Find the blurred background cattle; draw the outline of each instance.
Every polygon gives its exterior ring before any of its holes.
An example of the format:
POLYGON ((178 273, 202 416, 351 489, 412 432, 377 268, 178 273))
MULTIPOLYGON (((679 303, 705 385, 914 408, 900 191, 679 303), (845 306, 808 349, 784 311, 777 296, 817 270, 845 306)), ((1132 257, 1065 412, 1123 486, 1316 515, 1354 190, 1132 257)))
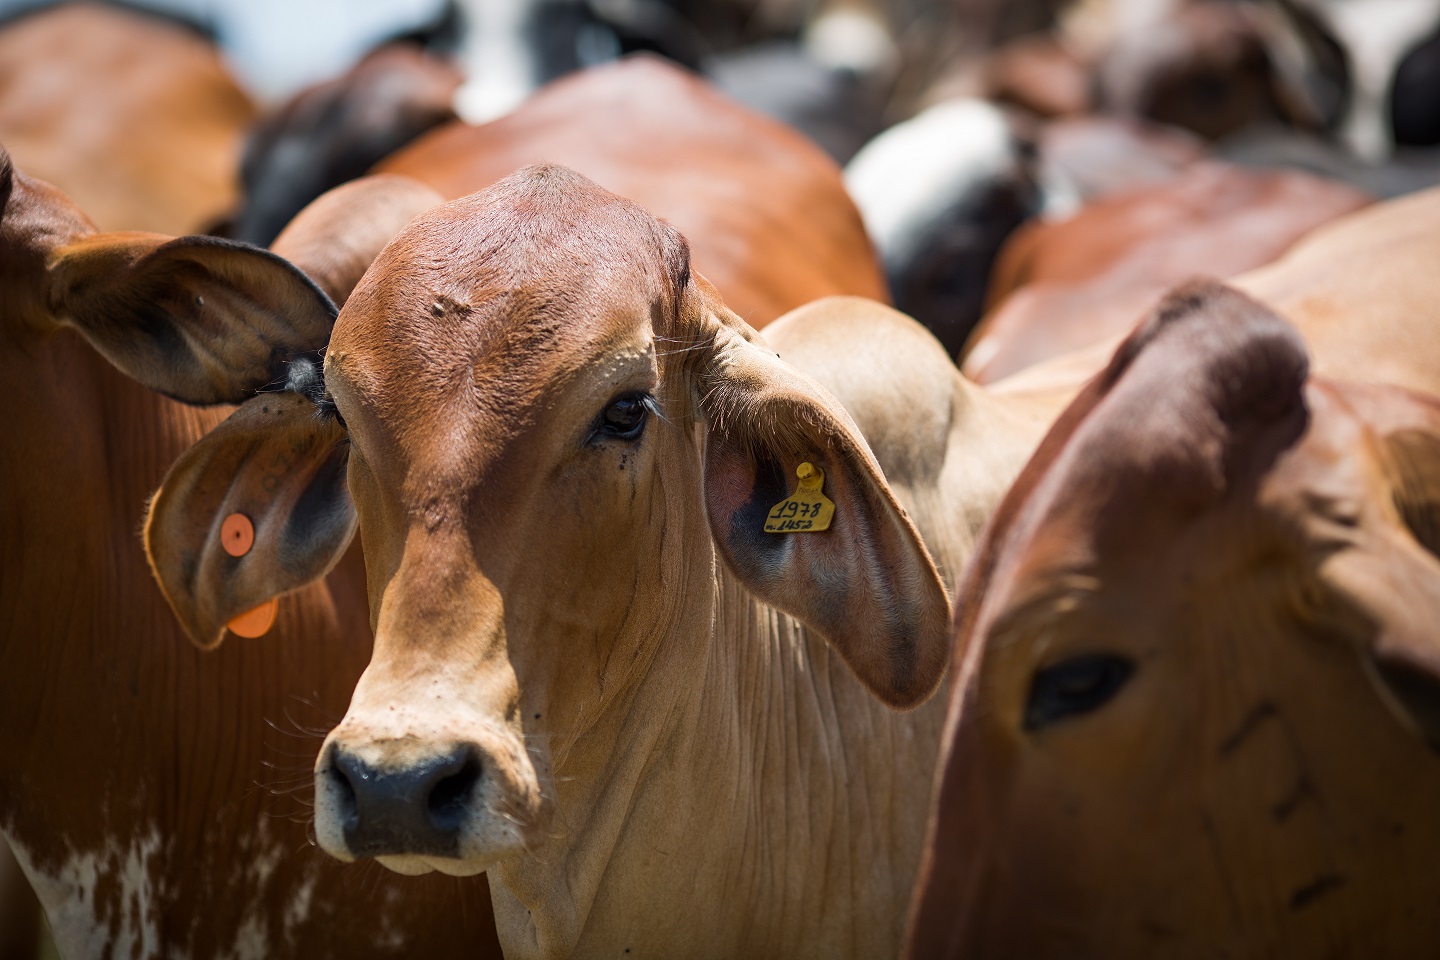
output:
MULTIPOLYGON (((530 161, 560 161, 676 224, 731 308, 757 328, 815 298, 844 293, 889 303, 925 324, 969 378, 1010 396, 1070 397, 1168 290, 1196 273, 1230 280, 1299 326, 1321 372, 1426 391, 1433 301, 1424 283, 1435 200, 1364 208, 1440 184, 1440 0, 132 0, 122 3, 0 0, 0 144, 23 175, 54 185, 69 201, 34 205, 30 186, 0 191, 9 265, 0 262, 6 365, 32 379, 33 397, 4 407, 42 447, 82 434, 103 437, 104 458, 36 457, 62 473, 125 472, 125 501, 98 508, 86 555, 127 557, 113 582, 79 562, 66 567, 59 498, 39 522, 40 475, 5 463, 7 563, 45 536, 54 563, 39 581, 0 568, 0 750, 0 827, 22 853, 18 864, 0 842, 0 960, 35 956, 44 933, 29 874, 70 957, 98 956, 125 926, 117 905, 144 904, 166 935, 125 941, 144 957, 184 948, 197 956, 243 955, 244 910, 218 918, 219 890, 152 892, 120 847, 89 863, 90 883, 41 876, 32 851, 77 843, 84 807, 46 804, 75 769, 102 766, 110 751, 97 741, 60 746, 35 698, 62 662, 85 681, 44 702, 56 714, 82 714, 114 733, 172 741, 158 765, 114 763, 104 788, 175 795, 160 806, 201 864, 219 835, 266 847, 305 843, 305 829, 230 821, 208 836, 181 796, 180 703, 193 696, 220 698, 226 667, 200 666, 151 649, 179 637, 128 536, 167 462, 220 417, 181 415, 71 339, 58 362, 20 317, 59 302, 34 284, 57 277, 59 239, 134 231, 168 236, 203 235, 285 251, 337 304, 410 212, 487 187, 530 161), (321 194, 377 170, 410 176, 393 203, 341 192, 321 208, 334 224, 376 209, 386 236, 281 232, 321 194), (131 701, 105 688, 151 671, 180 671, 195 688, 142 687, 173 710, 163 725, 116 721, 131 701), (122 396, 166 437, 162 446, 133 455, 112 428, 122 396), (65 576, 104 584, 94 605, 57 620, 45 606, 65 576), (106 620, 115 642, 103 665, 83 661, 76 623, 106 620), (37 667, 35 649, 69 650, 37 667), (64 400, 63 416, 34 398, 64 400)), ((278 689, 229 701, 238 755, 274 764, 269 724, 287 725, 286 697, 307 698, 300 742, 312 746, 339 717, 367 650, 337 647, 334 677, 316 663, 258 668, 278 689)), ((977 882, 932 863, 915 955, 929 956, 957 902, 944 887, 977 882)), ((1378 689, 1403 722, 1424 732, 1427 674, 1414 670, 1378 689)), ((344 898, 397 898, 386 881, 345 885, 321 870, 314 915, 333 919, 344 898)), ((259 767, 209 787, 231 818, 256 815, 245 786, 276 783, 259 767)), ((1338 424, 1349 393, 1297 384, 1338 424)), ((323 922, 298 921, 289 948, 308 950, 330 937, 323 922)), ((958 937, 998 950, 995 929, 968 919, 958 937)), ((340 644, 333 610, 316 601, 319 642, 340 644)), ((231 888, 240 899, 266 897, 269 871, 231 888)), ((1386 934, 1400 952, 1426 942, 1404 925, 1386 934)), ((1076 940, 1107 956, 1119 949, 1088 927, 1076 940)), ((1076 905, 1076 884, 1061 871, 1050 887, 1076 905)), ((354 570, 337 592, 359 602, 364 584, 354 570)), ((304 888, 306 875, 279 870, 274 885, 304 888)), ((119 829, 111 809, 91 832, 104 838, 119 829)), ((495 949, 488 923, 460 923, 495 949)), ((1384 500, 1390 488, 1372 484, 1354 497, 1384 500)), ((959 848, 975 837, 941 818, 959 848)), ((83 484, 59 474, 44 480, 76 493, 83 484)), ((980 761, 969 755, 949 765, 973 773, 980 761)), ((1031 423, 1016 450, 1039 441, 1031 423)))

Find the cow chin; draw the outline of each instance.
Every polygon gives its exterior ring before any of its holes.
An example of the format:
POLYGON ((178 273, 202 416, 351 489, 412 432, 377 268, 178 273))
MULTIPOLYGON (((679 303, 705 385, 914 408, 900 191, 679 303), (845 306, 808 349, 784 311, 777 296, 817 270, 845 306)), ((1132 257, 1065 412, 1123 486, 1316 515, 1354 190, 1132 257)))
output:
POLYGON ((413 856, 376 856, 376 862, 396 873, 407 876, 417 876, 436 871, 455 877, 469 877, 484 872, 488 865, 484 862, 413 856))
POLYGON ((447 735, 414 729, 375 731, 350 717, 330 736, 316 764, 315 823, 317 841, 327 853, 347 863, 370 856, 397 873, 412 875, 437 871, 454 876, 469 876, 535 847, 542 838, 550 809, 522 738, 508 731, 484 730, 484 735, 455 736, 451 725, 447 735))

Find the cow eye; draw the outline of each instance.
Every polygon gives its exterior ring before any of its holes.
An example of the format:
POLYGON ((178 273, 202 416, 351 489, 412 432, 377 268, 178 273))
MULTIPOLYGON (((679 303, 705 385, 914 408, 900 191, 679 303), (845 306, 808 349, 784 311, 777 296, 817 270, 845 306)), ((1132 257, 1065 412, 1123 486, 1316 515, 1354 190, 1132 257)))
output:
POLYGON ((648 394, 638 393, 624 395, 613 400, 602 413, 595 433, 596 437, 634 440, 640 436, 654 401, 648 394))
POLYGON ((1037 672, 1033 679, 1024 719, 1024 728, 1028 731, 1038 730, 1068 717, 1093 711, 1111 699, 1131 676, 1134 666, 1130 660, 1113 655, 1095 654, 1072 658, 1037 672))

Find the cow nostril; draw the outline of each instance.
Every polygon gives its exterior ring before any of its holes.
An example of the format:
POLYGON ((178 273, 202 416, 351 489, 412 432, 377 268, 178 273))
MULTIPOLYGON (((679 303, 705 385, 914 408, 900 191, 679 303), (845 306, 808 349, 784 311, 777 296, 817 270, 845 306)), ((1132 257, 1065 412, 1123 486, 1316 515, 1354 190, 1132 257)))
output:
POLYGON ((342 829, 348 832, 355 830, 359 821, 358 803, 355 788, 351 778, 352 773, 364 776, 366 772, 357 762, 332 747, 330 758, 325 773, 334 788, 335 811, 341 823, 342 829), (346 770, 347 765, 356 769, 346 770))
POLYGON ((458 832, 464 819, 474 786, 480 781, 481 767, 479 759, 470 753, 457 771, 439 780, 432 789, 427 800, 427 813, 432 825, 438 830, 444 833, 458 832))

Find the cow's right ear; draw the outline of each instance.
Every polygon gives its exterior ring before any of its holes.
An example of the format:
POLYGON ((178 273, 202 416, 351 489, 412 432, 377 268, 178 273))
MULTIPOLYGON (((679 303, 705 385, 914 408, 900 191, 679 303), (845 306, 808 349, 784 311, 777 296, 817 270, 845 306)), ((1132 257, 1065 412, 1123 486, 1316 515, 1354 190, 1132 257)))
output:
POLYGON ((226 627, 249 637, 264 632, 264 620, 252 634, 235 621, 269 605, 278 597, 324 576, 341 558, 356 529, 356 515, 347 488, 348 436, 338 417, 298 391, 257 395, 240 406, 227 420, 183 454, 168 473, 149 507, 144 532, 146 554, 164 595, 191 639, 204 650, 219 645, 226 627))
POLYGON ((808 625, 831 645, 870 692, 892 708, 907 709, 919 705, 939 686, 949 660, 951 607, 942 579, 916 528, 895 497, 857 426, 837 400, 813 380, 783 362, 721 303, 710 286, 698 277, 684 295, 691 319, 709 343, 696 353, 695 392, 706 423, 703 480, 706 514, 719 555, 750 592, 808 625), (786 522, 803 516, 813 519, 798 526, 786 522), (808 502, 803 515, 798 497, 808 502))
POLYGON ((48 253, 49 313, 61 323, 72 326, 121 371, 155 391, 191 404, 241 403, 263 387, 286 384, 292 358, 322 350, 328 341, 337 310, 331 301, 301 270, 274 253, 238 242, 200 236, 171 239, 151 234, 111 233, 82 236, 48 253))

